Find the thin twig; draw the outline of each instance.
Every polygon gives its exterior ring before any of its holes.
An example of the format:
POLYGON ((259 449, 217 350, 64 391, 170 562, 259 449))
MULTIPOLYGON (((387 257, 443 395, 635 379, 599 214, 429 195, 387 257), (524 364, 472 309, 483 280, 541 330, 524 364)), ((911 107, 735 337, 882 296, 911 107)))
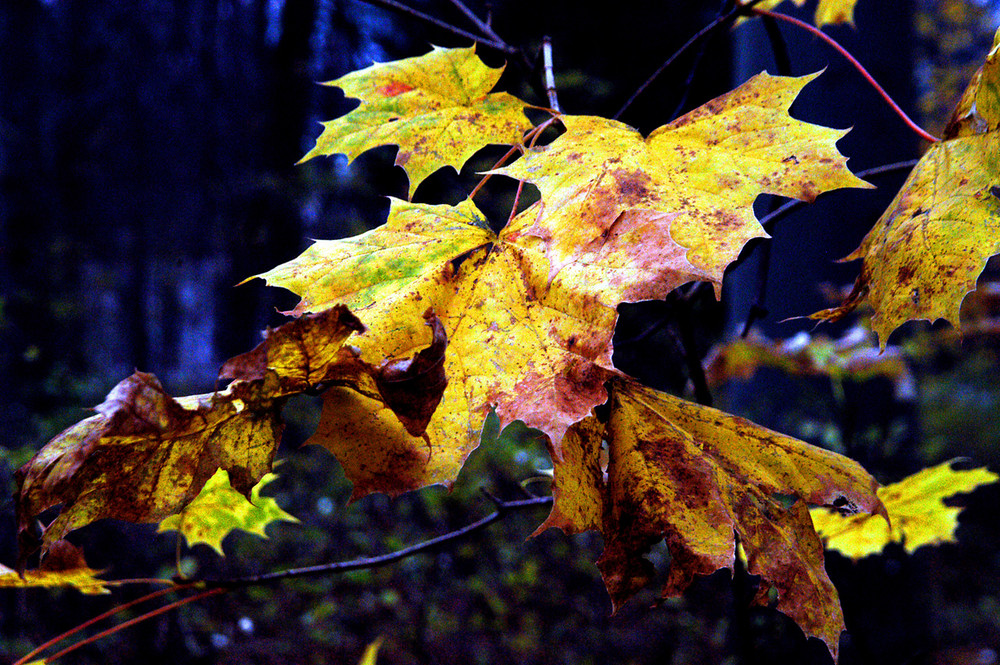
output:
POLYGON ((172 586, 149 593, 125 603, 116 606, 80 624, 69 630, 58 635, 37 647, 16 661, 13 665, 20 665, 31 661, 35 656, 57 643, 108 617, 123 611, 133 606, 166 594, 190 588, 190 584, 172 586))
POLYGON ((441 536, 387 554, 371 557, 364 557, 347 561, 330 563, 291 569, 247 577, 215 580, 206 580, 200 583, 211 589, 239 588, 270 583, 288 579, 322 575, 338 574, 361 569, 371 569, 386 566, 419 553, 431 551, 482 530, 512 512, 551 504, 552 497, 539 497, 530 499, 498 502, 496 511, 477 521, 441 536))
POLYGON ((767 16, 787 22, 808 31, 821 39, 841 54, 866 80, 873 88, 912 131, 925 140, 937 143, 940 139, 928 133, 911 119, 876 81, 857 59, 852 56, 849 52, 836 41, 820 30, 805 22, 787 15, 754 8, 753 12, 761 16, 767 16))
POLYGON ((460 0, 450 0, 453 5, 457 8, 485 35, 497 43, 507 46, 506 42, 496 33, 490 25, 482 20, 467 6, 460 0))
POLYGON ((634 102, 667 68, 690 48, 710 34, 724 25, 734 22, 738 16, 749 14, 761 0, 751 0, 745 4, 738 4, 729 11, 721 15, 700 30, 676 51, 641 85, 611 118, 617 120, 634 102))
MULTIPOLYGON (((222 588, 211 588, 189 597, 181 599, 109 628, 68 646, 52 655, 45 658, 45 662, 49 663, 79 648, 104 638, 138 623, 142 622, 186 604, 200 600, 213 595, 218 595, 226 590, 222 588)), ((28 661, 23 658, 17 661, 14 665, 22 665, 28 661)))
POLYGON ((496 41, 490 38, 487 39, 457 27, 428 14, 419 11, 401 3, 396 0, 360 0, 368 4, 396 11, 444 30, 456 35, 487 46, 499 51, 510 54, 516 53, 519 51, 502 41, 496 41))
POLYGON ((561 113, 561 109, 558 100, 553 70, 552 49, 550 36, 546 35, 543 39, 542 51, 543 55, 545 88, 549 103, 550 108, 557 113, 561 113))

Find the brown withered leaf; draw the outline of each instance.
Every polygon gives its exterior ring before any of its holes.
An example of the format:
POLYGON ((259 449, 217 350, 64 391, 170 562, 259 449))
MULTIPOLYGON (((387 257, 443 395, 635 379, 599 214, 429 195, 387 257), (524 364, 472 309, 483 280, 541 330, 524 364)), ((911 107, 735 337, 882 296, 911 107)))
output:
POLYGON ((747 554, 749 573, 762 577, 759 601, 763 603, 771 586, 778 590, 777 608, 794 619, 808 635, 821 638, 835 657, 843 625, 838 596, 824 569, 821 544, 812 527, 806 504, 832 506, 851 512, 882 512, 874 479, 852 460, 766 429, 745 420, 622 380, 613 380, 609 419, 602 423, 592 416, 570 429, 563 441, 563 460, 555 460, 553 512, 539 530, 554 526, 571 533, 597 528, 604 535, 605 549, 598 563, 616 609, 653 578, 654 569, 644 556, 655 543, 665 540, 673 559, 663 595, 679 595, 696 575, 706 575, 722 568, 733 569, 737 537, 747 554), (609 461, 605 472, 600 461, 602 443, 607 445, 609 461), (782 500, 789 496, 795 500, 789 508, 782 500))
POLYGON ((228 361, 220 373, 220 379, 234 379, 224 391, 181 398, 171 397, 153 374, 137 372, 117 385, 92 416, 58 435, 17 472, 20 557, 21 569, 34 551, 48 549, 72 530, 105 517, 137 522, 158 522, 178 512, 193 500, 218 469, 227 470, 232 487, 246 496, 270 469, 283 426, 279 413, 286 397, 328 382, 339 382, 378 395, 372 368, 364 364, 343 342, 364 326, 344 305, 270 329, 264 342, 253 351, 228 361), (62 511, 39 535, 34 528, 36 515, 62 503, 62 511))

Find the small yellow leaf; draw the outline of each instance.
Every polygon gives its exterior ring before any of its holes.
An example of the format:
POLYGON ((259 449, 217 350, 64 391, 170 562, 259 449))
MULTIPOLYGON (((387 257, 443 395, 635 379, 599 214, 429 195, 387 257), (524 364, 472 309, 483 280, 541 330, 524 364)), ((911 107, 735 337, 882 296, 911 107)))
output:
POLYGON ((102 572, 88 567, 81 550, 63 539, 53 544, 38 569, 24 571, 23 578, 17 571, 0 564, 0 588, 59 587, 71 587, 84 594, 91 595, 106 594, 111 593, 106 586, 116 584, 96 578, 102 572))
POLYGON ((283 511, 272 498, 260 496, 260 490, 278 477, 272 473, 267 474, 253 487, 249 501, 230 485, 227 471, 219 469, 206 483, 197 497, 180 512, 161 521, 157 532, 177 530, 185 536, 189 547, 201 543, 212 547, 220 556, 224 555, 221 542, 231 532, 238 529, 266 538, 265 528, 272 522, 279 521, 299 522, 296 518, 283 511))
POLYGON ((409 197, 426 177, 443 166, 451 166, 457 170, 477 151, 488 144, 518 144, 531 124, 523 112, 525 104, 507 93, 490 93, 504 70, 487 68, 471 48, 437 49, 423 56, 375 65, 323 84, 341 88, 348 97, 361 99, 361 106, 342 117, 325 123, 316 145, 301 161, 318 155, 345 154, 349 160, 374 147, 393 144, 400 146, 395 163, 404 168, 409 177, 409 197))
POLYGON ((838 551, 849 558, 856 559, 879 553, 891 542, 901 542, 909 554, 922 546, 954 541, 961 507, 945 506, 944 500, 954 495, 970 492, 980 486, 996 482, 1000 476, 985 469, 954 470, 949 462, 919 472, 893 484, 879 488, 878 493, 888 512, 890 522, 877 515, 844 515, 822 508, 813 508, 811 513, 815 529, 826 542, 826 548, 838 551))
MULTIPOLYGON (((815 13, 814 19, 816 26, 821 28, 829 24, 854 24, 854 10, 857 0, 819 0, 815 13)), ((784 0, 764 0, 754 6, 763 10, 771 10, 781 4, 784 0)), ((803 6, 806 0, 793 0, 796 6, 803 6)), ((747 4, 748 0, 740 0, 740 4, 747 4)))
POLYGON ((383 637, 379 637, 375 641, 368 645, 358 665, 376 665, 377 659, 377 655, 383 641, 383 637))

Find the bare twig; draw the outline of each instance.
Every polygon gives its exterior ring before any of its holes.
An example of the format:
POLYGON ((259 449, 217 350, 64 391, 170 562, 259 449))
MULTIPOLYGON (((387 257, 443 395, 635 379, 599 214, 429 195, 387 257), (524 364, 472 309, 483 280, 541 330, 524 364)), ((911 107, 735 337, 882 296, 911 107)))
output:
POLYGON ((370 569, 387 566, 419 553, 432 551, 482 530, 512 512, 548 505, 552 502, 552 497, 535 497, 537 498, 509 501, 496 501, 496 510, 482 519, 438 537, 387 554, 371 557, 364 557, 353 560, 316 565, 239 578, 202 581, 200 584, 207 588, 216 589, 239 588, 270 583, 293 578, 338 574, 361 569, 370 569))
POLYGON ((557 113, 561 113, 561 109, 558 101, 553 70, 552 52, 551 39, 547 34, 543 39, 542 53, 543 55, 545 88, 549 103, 550 108, 557 113))
POLYGON ((450 0, 453 5, 458 9, 485 35, 497 43, 506 45, 506 43, 493 29, 488 23, 483 21, 466 5, 460 0, 450 0))
POLYGON ((753 8, 762 0, 751 0, 745 4, 737 4, 730 10, 721 14, 714 20, 700 30, 675 52, 641 85, 612 117, 617 120, 652 83, 671 65, 690 48, 721 27, 731 24, 741 15, 751 15, 753 8))
POLYGON ((419 11, 401 3, 396 0, 361 0, 362 2, 387 9, 390 9, 457 35, 508 54, 518 53, 518 49, 510 46, 501 40, 499 41, 474 34, 430 15, 419 11))
POLYGON ((864 78, 911 130, 923 139, 932 142, 937 142, 941 140, 930 134, 914 122, 875 80, 859 61, 850 54, 843 46, 820 30, 805 22, 787 15, 754 8, 753 12, 761 16, 765 16, 784 21, 808 31, 824 41, 844 57, 864 78))

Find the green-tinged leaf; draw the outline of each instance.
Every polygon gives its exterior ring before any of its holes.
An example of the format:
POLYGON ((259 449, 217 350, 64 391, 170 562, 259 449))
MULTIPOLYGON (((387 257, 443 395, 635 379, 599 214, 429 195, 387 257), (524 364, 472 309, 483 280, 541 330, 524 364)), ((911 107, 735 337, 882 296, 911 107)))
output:
POLYGON ((843 260, 863 260, 861 271, 853 290, 841 306, 812 314, 813 319, 839 320, 867 298, 874 310, 872 325, 883 348, 892 332, 906 321, 946 319, 959 328, 961 302, 973 289, 989 258, 1000 252, 1000 32, 984 65, 969 85, 945 133, 945 140, 932 145, 912 172, 891 204, 857 250, 843 260))
POLYGON ((607 423, 590 417, 569 430, 563 442, 564 459, 554 461, 554 503, 551 514, 539 530, 554 526, 571 533, 597 528, 604 535, 605 549, 598 564, 616 608, 653 578, 653 566, 643 557, 654 544, 664 539, 673 557, 663 596, 679 595, 696 575, 707 575, 721 568, 733 569, 736 535, 746 551, 749 573, 761 576, 764 592, 771 585, 778 590, 777 608, 792 617, 808 635, 821 638, 835 657, 843 622, 837 593, 824 570, 821 544, 812 527, 806 504, 830 505, 857 512, 883 511, 875 492, 877 484, 856 462, 723 413, 625 381, 615 381, 607 423), (607 444, 609 460, 606 470, 601 467, 601 446, 607 444), (780 497, 797 499, 789 508, 780 497))
POLYGON ((471 48, 436 49, 422 56, 386 63, 380 63, 324 84, 341 88, 347 97, 361 99, 361 105, 343 117, 323 123, 324 130, 303 161, 319 155, 345 154, 350 161, 368 149, 385 145, 399 145, 395 164, 403 167, 409 177, 409 197, 426 177, 441 167, 451 166, 457 170, 477 151, 488 144, 518 144, 531 125, 524 113, 525 103, 506 93, 490 93, 504 70, 487 68, 471 48))
POLYGON ((996 482, 1000 476, 985 469, 954 470, 950 462, 923 470, 900 481, 880 488, 877 493, 888 511, 889 521, 878 515, 845 515, 822 508, 814 508, 811 512, 815 528, 826 543, 826 547, 855 560, 879 553, 891 542, 900 542, 910 554, 919 547, 954 541, 961 508, 945 505, 944 500, 958 494, 971 492, 980 486, 996 482))
POLYGON ((380 637, 368 645, 358 665, 376 665, 378 652, 381 646, 383 639, 380 637))
POLYGON ((183 534, 189 547, 199 543, 212 547, 219 555, 223 555, 222 542, 228 534, 238 529, 264 537, 266 526, 275 521, 299 522, 296 518, 283 511, 272 498, 259 496, 261 489, 278 477, 272 473, 266 474, 252 489, 249 501, 230 485, 228 473, 220 468, 205 484, 197 497, 177 514, 168 517, 159 523, 158 532, 176 530, 183 534))

